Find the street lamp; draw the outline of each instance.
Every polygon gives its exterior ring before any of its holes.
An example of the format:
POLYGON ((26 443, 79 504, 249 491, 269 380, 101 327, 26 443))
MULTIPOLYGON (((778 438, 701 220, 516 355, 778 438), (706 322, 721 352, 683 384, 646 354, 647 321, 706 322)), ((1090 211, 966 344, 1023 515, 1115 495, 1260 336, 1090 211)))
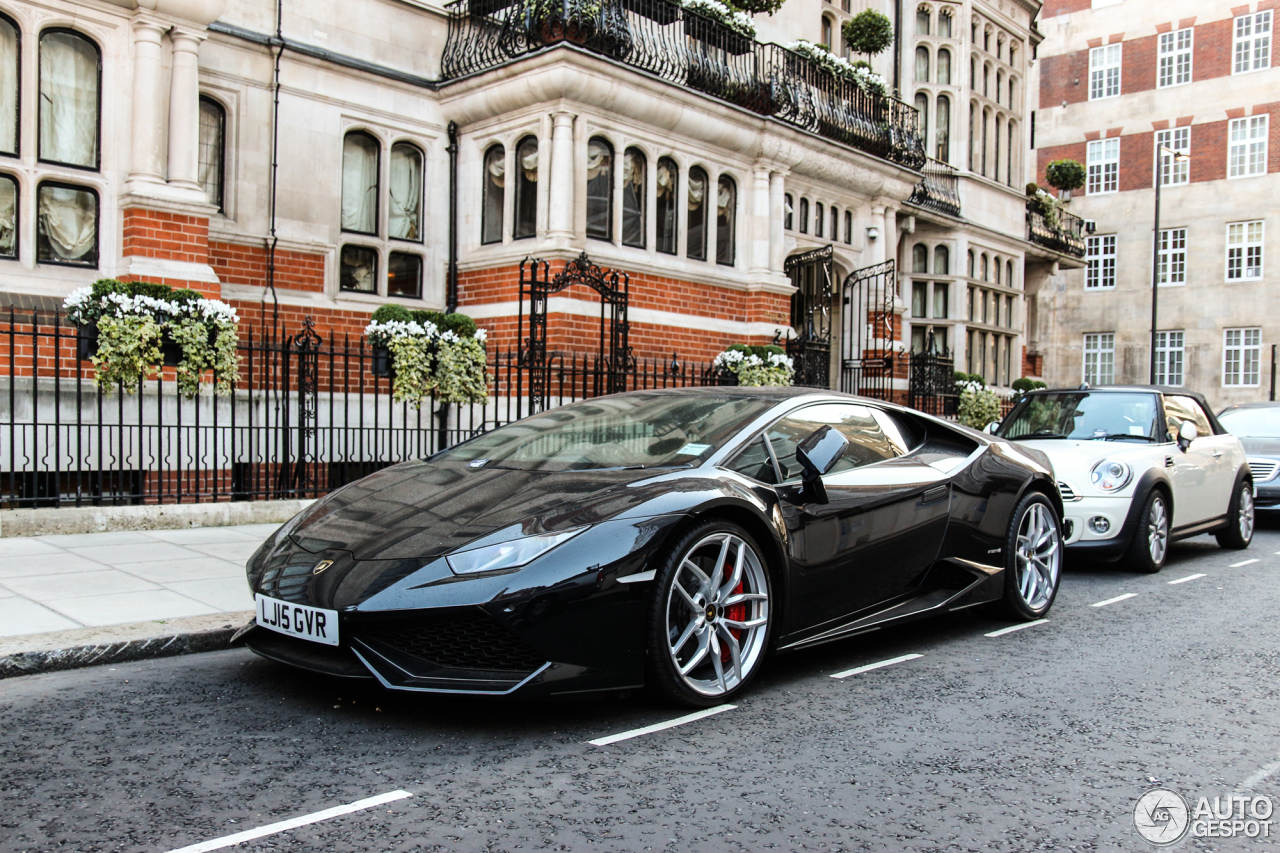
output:
POLYGON ((1158 145, 1155 154, 1154 176, 1155 186, 1155 203, 1154 220, 1151 319, 1150 342, 1150 361, 1149 384, 1156 384, 1157 364, 1157 328, 1160 245, 1160 210, 1162 175, 1162 156, 1166 154, 1170 156, 1170 166, 1174 162, 1189 162, 1190 155, 1175 151, 1165 145, 1158 145))

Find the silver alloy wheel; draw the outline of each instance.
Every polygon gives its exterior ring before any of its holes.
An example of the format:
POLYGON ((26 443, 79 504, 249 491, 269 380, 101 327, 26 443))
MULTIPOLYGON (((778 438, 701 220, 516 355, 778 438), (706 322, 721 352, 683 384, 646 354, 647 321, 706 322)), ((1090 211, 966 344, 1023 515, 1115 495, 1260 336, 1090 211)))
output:
POLYGON ((1033 503, 1025 512, 1020 522, 1017 537, 1015 561, 1017 582, 1020 596, 1031 610, 1040 611, 1050 602, 1059 581, 1062 557, 1061 536, 1058 526, 1052 517, 1050 508, 1041 503, 1033 503))
POLYGON ((1238 516, 1239 532, 1242 540, 1246 543, 1250 542, 1254 530, 1255 514, 1254 502, 1251 485, 1246 482, 1242 485, 1238 508, 1238 516))
POLYGON ((721 696, 742 684, 764 654, 769 615, 768 587, 764 567, 758 555, 744 539, 730 533, 713 533, 701 539, 682 555, 667 594, 665 627, 671 659, 678 674, 691 689, 705 696, 721 696))
POLYGON ((1157 493, 1151 505, 1147 521, 1149 552, 1153 563, 1158 566, 1163 563, 1168 544, 1168 519, 1165 503, 1162 497, 1157 493))

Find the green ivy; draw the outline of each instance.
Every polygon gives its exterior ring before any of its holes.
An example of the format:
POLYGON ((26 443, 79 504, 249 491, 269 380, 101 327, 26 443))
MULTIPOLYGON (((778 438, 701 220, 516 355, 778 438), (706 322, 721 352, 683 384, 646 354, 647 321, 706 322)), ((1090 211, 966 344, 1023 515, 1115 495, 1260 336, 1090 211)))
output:
POLYGON ((392 388, 393 398, 396 402, 407 403, 418 409, 429 392, 432 379, 432 362, 431 341, 424 337, 406 335, 392 338, 388 343, 395 367, 395 375, 392 388))
POLYGON ((132 393, 161 360, 161 328, 154 318, 143 316, 125 316, 118 318, 104 316, 98 319, 98 351, 90 358, 95 367, 95 384, 100 388, 107 388, 120 383, 127 393, 132 393))
POLYGON ((437 346, 434 369, 433 394, 438 401, 444 403, 477 403, 485 401, 488 397, 487 366, 486 354, 482 342, 472 337, 453 339, 441 338, 437 346))

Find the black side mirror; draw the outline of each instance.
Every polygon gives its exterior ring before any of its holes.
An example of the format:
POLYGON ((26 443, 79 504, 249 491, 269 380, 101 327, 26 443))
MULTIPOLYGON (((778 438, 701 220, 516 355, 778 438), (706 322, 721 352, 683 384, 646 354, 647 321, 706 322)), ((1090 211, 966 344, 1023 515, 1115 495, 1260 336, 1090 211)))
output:
POLYGON ((804 492, 806 499, 812 502, 824 504, 830 502, 821 477, 832 469, 844 453, 849 443, 844 435, 830 426, 823 426, 813 432, 800 443, 796 451, 796 457, 802 469, 802 476, 805 488, 804 492))

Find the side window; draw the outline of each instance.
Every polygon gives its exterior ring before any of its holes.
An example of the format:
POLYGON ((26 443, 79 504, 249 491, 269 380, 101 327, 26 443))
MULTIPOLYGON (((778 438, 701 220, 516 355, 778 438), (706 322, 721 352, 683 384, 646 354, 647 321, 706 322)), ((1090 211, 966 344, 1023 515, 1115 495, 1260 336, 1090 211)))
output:
POLYGON ((1193 398, 1182 396, 1167 395, 1164 399, 1166 414, 1171 437, 1176 438, 1179 429, 1183 420, 1192 420, 1196 425, 1199 436, 1212 435, 1214 431, 1205 413, 1198 403, 1193 398))
POLYGON ((777 475, 763 438, 758 436, 728 464, 727 468, 750 478, 769 484, 778 484, 777 475))
POLYGON ((830 473, 836 473, 894 458, 907 452, 906 444, 897 428, 887 433, 873 410, 868 407, 844 404, 824 404, 800 410, 775 423, 766 432, 786 480, 799 476, 800 467, 795 458, 796 447, 809 435, 823 425, 829 425, 843 433, 849 441, 845 454, 830 473))

